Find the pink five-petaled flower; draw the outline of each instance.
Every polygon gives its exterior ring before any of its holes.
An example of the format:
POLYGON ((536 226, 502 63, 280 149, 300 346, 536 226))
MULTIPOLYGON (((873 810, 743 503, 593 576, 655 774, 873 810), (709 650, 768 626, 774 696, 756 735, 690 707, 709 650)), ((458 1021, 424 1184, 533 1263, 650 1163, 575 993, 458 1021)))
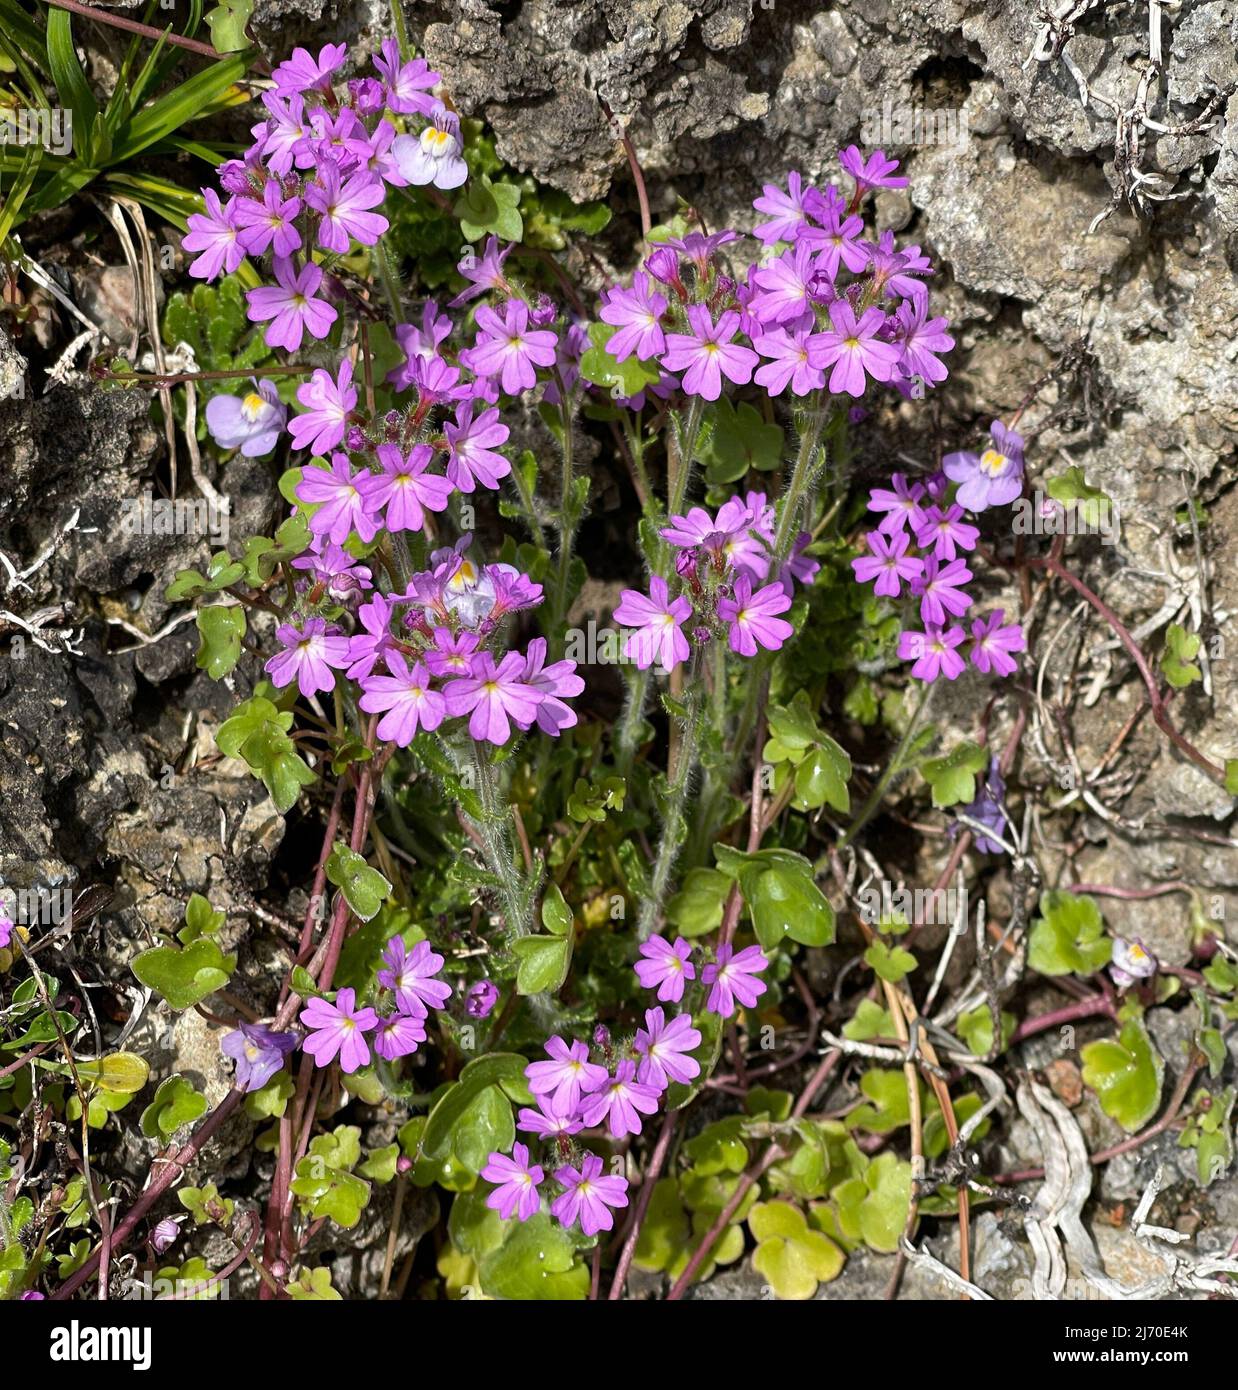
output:
POLYGON ((682 595, 668 602, 668 585, 661 576, 653 575, 650 582, 650 597, 634 590, 623 590, 620 603, 614 610, 615 621, 627 627, 636 628, 625 643, 625 654, 633 658, 639 669, 646 669, 656 660, 667 673, 686 660, 689 654, 688 641, 679 628, 692 614, 692 604, 682 595))
POLYGON ((302 238, 294 222, 301 210, 301 199, 294 197, 285 199, 279 179, 272 179, 266 184, 261 201, 251 197, 241 197, 237 202, 235 219, 240 231, 240 242, 247 254, 262 255, 270 247, 277 256, 288 257, 301 248, 302 238))
POLYGON ((688 1054, 701 1044, 702 1038, 700 1031, 693 1027, 691 1014, 681 1013, 666 1022, 662 1008, 652 1008, 645 1012, 646 1028, 636 1030, 633 1047, 642 1057, 638 1073, 639 1080, 661 1092, 672 1082, 687 1084, 699 1075, 701 1068, 696 1059, 688 1054))
POLYGON ((315 297, 323 279, 322 267, 309 261, 298 272, 290 258, 276 256, 273 262, 277 286, 262 286, 246 292, 248 318, 256 322, 271 321, 265 332, 265 343, 271 347, 281 347, 293 353, 299 349, 306 331, 315 339, 324 339, 338 316, 335 307, 315 297))
POLYGON ((309 521, 310 530, 314 535, 327 537, 337 545, 343 545, 353 529, 367 544, 382 529, 379 519, 371 515, 360 484, 361 480, 353 471, 347 455, 338 451, 333 455, 330 470, 313 466, 305 468, 295 490, 298 501, 319 505, 309 521))
POLYGON ((582 1094, 590 1094, 607 1082, 609 1076, 605 1067, 589 1062, 587 1045, 577 1040, 570 1045, 556 1034, 546 1042, 545 1051, 552 1060, 530 1063, 525 1070, 531 1092, 536 1096, 550 1095, 549 1109, 552 1114, 572 1116, 578 1111, 582 1094))
POLYGON ((711 987, 706 1006, 709 1010, 725 1018, 735 1013, 736 1001, 749 1009, 754 1006, 758 997, 767 990, 766 983, 754 977, 768 966, 768 961, 759 946, 752 945, 737 953, 731 945, 718 946, 716 961, 705 966, 702 973, 702 982, 711 987))
POLYGON ((442 1008, 451 995, 451 987, 443 981, 434 978, 442 968, 445 959, 433 950, 427 940, 418 941, 409 953, 402 937, 397 934, 386 946, 382 958, 386 968, 378 972, 378 983, 394 993, 398 1011, 417 1017, 425 1017, 429 1008, 442 1008))
POLYGON ((326 1067, 338 1056, 342 1070, 349 1075, 370 1062, 370 1050, 364 1034, 378 1026, 378 1016, 372 1008, 356 1008, 354 989, 343 988, 338 991, 334 1004, 318 997, 311 999, 298 1017, 309 1031, 303 1043, 303 1050, 311 1055, 318 1067, 326 1067))
POLYGON ((506 743, 511 733, 510 718, 527 727, 534 721, 542 697, 539 691, 524 681, 525 661, 517 652, 507 652, 497 666, 491 653, 482 651, 473 657, 471 675, 448 682, 444 689, 449 716, 456 717, 471 712, 469 731, 472 738, 501 745, 506 743))
POLYGON ((315 369, 310 380, 297 388, 297 401, 307 409, 292 418, 289 428, 295 449, 309 449, 316 454, 324 454, 344 440, 348 418, 357 403, 357 391, 352 384, 353 364, 346 357, 340 364, 335 380, 325 369, 315 369))
POLYGON ((201 252, 190 264, 188 273, 195 278, 213 280, 222 272, 230 274, 236 270, 245 256, 245 249, 240 240, 235 197, 222 207, 215 190, 204 189, 205 214, 192 214, 186 219, 189 229, 182 242, 184 250, 201 252))
POLYGON ((954 561, 959 548, 969 551, 975 549, 979 536, 979 529, 962 521, 963 508, 955 503, 945 509, 935 506, 924 509, 924 523, 916 529, 917 543, 924 549, 932 548, 937 560, 954 561))
POLYGON ((560 697, 575 697, 585 690, 585 681, 576 674, 576 662, 564 660, 546 665, 547 643, 546 638, 538 637, 529 642, 523 680, 542 696, 537 709, 536 720, 538 728, 551 737, 557 737, 562 730, 577 725, 577 715, 560 697))
POLYGON ((877 149, 866 160, 857 146, 851 145, 839 155, 839 161, 844 170, 855 180, 857 200, 870 190, 878 187, 893 188, 906 188, 910 180, 904 176, 894 176, 894 172, 899 166, 899 161, 888 158, 882 149, 877 149))
POLYGON ((590 1153, 584 1157, 579 1171, 567 1165, 555 1172, 555 1178, 566 1190, 551 1204, 551 1212, 567 1228, 579 1220, 584 1235, 589 1236, 613 1229, 613 1219, 610 1209, 628 1206, 627 1180, 617 1176, 604 1176, 602 1159, 590 1153))
POLYGON ((511 462, 495 449, 509 437, 509 427, 500 421, 498 408, 486 409, 474 420, 475 401, 470 399, 457 406, 455 422, 444 422, 444 433, 447 444, 447 479, 461 492, 472 492, 479 480, 486 488, 497 489, 501 479, 511 472, 511 462))
POLYGON ((290 624, 280 625, 275 636, 285 649, 269 658, 264 668, 277 686, 284 687, 296 680, 301 694, 307 698, 321 691, 331 691, 335 686, 334 668, 342 669, 349 664, 349 638, 339 634, 327 635, 325 619, 312 617, 306 620, 302 629, 290 624))
POLYGON ((475 374, 488 377, 499 376, 503 391, 512 396, 536 385, 536 367, 552 367, 556 359, 557 335, 549 329, 529 329, 529 307, 521 300, 510 298, 503 307, 501 315, 488 305, 478 309, 476 316, 479 335, 473 347, 462 352, 459 359, 475 374))
POLYGON ((389 228, 388 218, 369 210, 384 202, 386 193, 382 180, 367 171, 356 172, 344 180, 337 165, 328 160, 319 162, 317 169, 320 182, 308 184, 305 189, 305 203, 320 214, 317 243, 325 249, 343 254, 348 251, 351 238, 363 245, 373 246, 389 228))
POLYGON ((458 307, 488 291, 500 291, 507 295, 511 295, 511 289, 502 271, 503 263, 512 249, 510 244, 499 250, 498 239, 491 234, 487 239, 480 261, 475 255, 472 247, 467 248, 465 258, 458 263, 457 270, 471 284, 449 302, 451 307, 458 307))
POLYGON ((434 100, 426 94, 442 80, 441 74, 431 69, 424 58, 415 58, 401 63, 398 44, 394 37, 383 40, 380 49, 381 56, 373 57, 373 65, 383 79, 387 105, 391 111, 400 114, 416 113, 426 115, 434 108, 434 100))
POLYGON ((926 493, 925 485, 918 482, 908 483, 904 474, 896 473, 891 476, 892 489, 875 488, 871 491, 868 506, 870 511, 886 513, 878 529, 887 533, 903 531, 910 522, 913 532, 924 524, 925 516, 921 503, 926 493))
POLYGON ((426 1040, 427 1035, 423 1017, 411 1015, 404 1012, 397 1012, 384 1018, 380 1018, 374 1041, 374 1051, 386 1060, 391 1061, 416 1052, 420 1044, 426 1040))
POLYGON ((537 1189, 544 1176, 542 1167, 529 1162, 529 1152, 526 1145, 516 1142, 513 1146, 511 1159, 499 1152, 492 1152, 480 1174, 483 1179, 497 1185, 486 1199, 486 1206, 498 1212, 502 1219, 509 1220, 514 1212, 520 1221, 526 1221, 540 1209, 540 1198, 537 1189))
POLYGON ((824 385, 824 372, 811 362, 808 332, 802 329, 789 331, 785 328, 779 328, 754 338, 754 347, 764 357, 772 359, 757 369, 754 379, 758 385, 765 386, 771 396, 779 395, 789 385, 793 395, 804 396, 824 385))
POLYGON ((851 561, 857 582, 865 584, 876 578, 874 590, 877 595, 895 598, 900 594, 900 580, 914 581, 923 574, 923 562, 920 557, 907 554, 910 544, 910 537, 902 530, 889 535, 878 530, 866 534, 865 539, 870 553, 851 561))
POLYGON ((433 449, 427 444, 416 444, 406 456, 397 444, 387 443, 378 446, 376 453, 384 472, 361 477, 360 484, 369 511, 377 512, 385 508, 384 518, 387 531, 419 531, 425 523, 425 510, 440 512, 446 509, 453 487, 447 478, 425 472, 434 457, 433 449))
POLYGON ((536 1097, 538 1109, 524 1107, 519 1112, 517 1128, 523 1131, 534 1133, 544 1139, 575 1135, 584 1128, 583 1122, 574 1111, 561 1115, 554 1112, 552 1098, 547 1093, 536 1097))
POLYGON ((619 1139, 629 1134, 639 1134, 643 1128, 640 1114, 650 1115, 655 1113, 658 1107, 659 1089, 636 1080, 636 1064, 629 1059, 618 1062, 615 1075, 611 1077, 581 1105, 581 1116, 587 1128, 597 1126, 605 1120, 613 1137, 619 1139))
POLYGON ((687 316, 692 334, 669 334, 666 339, 667 348, 661 364, 669 371, 685 371, 682 383, 685 392, 712 401, 719 399, 723 375, 736 384, 747 384, 760 360, 756 352, 731 342, 740 326, 740 315, 733 311, 724 311, 714 325, 707 305, 695 304, 688 307, 687 316))
POLYGON ((962 587, 974 577, 962 559, 955 559, 943 565, 934 555, 925 557, 922 575, 911 581, 911 589, 921 600, 921 620, 926 627, 944 625, 948 615, 958 616, 971 606, 972 600, 962 587))
POLYGON ((279 64, 272 74, 276 91, 286 94, 300 94, 312 89, 326 95, 331 92, 332 74, 343 65, 347 57, 347 44, 324 44, 316 60, 310 51, 300 46, 294 48, 292 56, 279 64))
POLYGON ((369 676, 362 681, 363 693, 359 702, 360 708, 368 713, 387 711, 377 725, 377 738, 395 743, 398 747, 408 747, 419 728, 434 731, 446 716, 446 702, 442 694, 429 688, 430 676, 422 662, 414 663, 411 673, 399 652, 390 651, 385 655, 389 676, 369 676))
POLYGON ((964 630, 957 625, 947 630, 930 625, 925 632, 905 631, 900 634, 898 652, 900 659, 913 661, 911 676, 930 683, 940 675, 951 681, 955 679, 965 670, 965 663, 956 650, 964 639, 964 630))
POLYGON ((752 203, 754 210, 770 215, 770 220, 757 223, 753 230, 755 235, 768 246, 780 241, 790 242, 795 240, 799 231, 807 225, 804 203, 804 188, 801 173, 792 170, 788 175, 788 185, 786 193, 775 184, 763 184, 763 194, 752 203))
POLYGON ((640 954, 643 958, 635 963, 634 970, 642 986, 647 989, 658 987, 657 999, 664 1002, 678 1002, 683 996, 686 981, 696 979, 696 971, 690 960, 692 949, 689 943, 682 937, 677 938, 673 944, 658 936, 652 936, 640 946, 640 954))
POLYGON ((617 330, 607 342, 607 351, 620 363, 634 354, 639 358, 647 360, 659 356, 666 348, 666 337, 660 320, 667 307, 667 299, 655 290, 647 272, 636 271, 630 290, 617 285, 610 290, 599 316, 606 323, 615 326, 617 330))
POLYGON ((977 619, 972 623, 973 644, 969 654, 972 664, 985 675, 992 672, 1004 677, 1013 674, 1018 666, 1009 653, 1026 651, 1026 643, 1022 627, 1018 624, 1004 625, 1004 610, 996 609, 985 618, 977 619))
POLYGON ((878 382, 888 382, 896 369, 901 353, 898 345, 879 340, 876 335, 885 322, 885 315, 877 307, 869 307, 857 321, 853 308, 845 298, 832 302, 829 311, 832 328, 815 334, 810 337, 813 364, 823 368, 833 365, 828 384, 830 392, 837 395, 845 392, 857 398, 863 396, 869 375, 878 382))
POLYGON ((735 581, 732 598, 720 599, 717 606, 718 616, 730 625, 729 644, 732 650, 743 656, 755 656, 758 644, 768 650, 778 650, 794 631, 792 625, 776 615, 791 607, 791 598, 779 583, 768 584, 754 593, 751 578, 746 574, 740 574, 735 581))

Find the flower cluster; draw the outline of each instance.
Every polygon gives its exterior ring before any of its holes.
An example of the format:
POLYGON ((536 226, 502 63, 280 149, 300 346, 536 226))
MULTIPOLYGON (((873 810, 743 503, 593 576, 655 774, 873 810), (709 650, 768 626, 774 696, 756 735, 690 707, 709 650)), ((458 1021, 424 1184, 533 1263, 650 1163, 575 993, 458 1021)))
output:
POLYGON ((546 662, 547 640, 535 637, 523 652, 505 649, 501 638, 505 616, 541 604, 543 588, 509 564, 476 565, 467 557, 471 536, 432 553, 428 570, 415 574, 402 594, 385 594, 372 590, 370 573, 341 548, 334 536, 364 525, 364 513, 356 510, 348 460, 339 454, 333 471, 302 483, 298 496, 323 499, 311 525, 346 508, 351 513, 328 531, 319 531, 320 544, 293 563, 311 574, 304 584, 310 598, 354 605, 361 629, 349 635, 320 615, 282 623, 276 634, 282 648, 264 667, 278 687, 296 682, 303 696, 334 689, 337 670, 359 683, 361 710, 380 715, 377 738, 405 748, 420 730, 435 731, 448 719, 467 717, 470 736, 499 746, 508 742, 515 728, 526 732, 535 725, 551 737, 576 724, 577 714, 564 702, 585 689, 572 661, 546 662))
MULTIPOLYGON (((767 987, 765 983, 755 978, 769 963, 759 946, 750 946, 737 953, 729 943, 718 947, 713 961, 703 967, 701 981, 710 990, 705 1008, 727 1019, 735 1012, 736 1002, 750 1009, 767 987)), ((692 948, 682 936, 671 943, 655 935, 640 946, 640 959, 634 968, 641 985, 648 989, 658 989, 657 998, 663 1002, 680 1002, 687 984, 697 977, 691 960, 692 948)))
POLYGON ((906 186, 907 180, 894 175, 897 164, 878 150, 866 161, 853 146, 839 157, 854 186, 849 199, 830 184, 818 189, 791 172, 786 190, 768 184, 753 208, 768 216, 755 230, 767 253, 738 281, 719 267, 718 251, 741 238, 732 230, 673 238, 658 244, 628 287, 614 287, 606 293, 600 318, 617 329, 607 347, 619 362, 632 355, 660 364, 663 390, 678 386, 688 395, 717 401, 725 380, 740 386, 754 381, 776 397, 788 389, 800 398, 825 387, 834 395, 863 396, 870 380, 911 396, 947 377, 938 355, 954 347, 944 318, 930 316, 925 278, 933 267, 917 245, 897 251, 890 231, 867 241, 859 207, 873 188, 906 186))
MULTIPOLYGON (((956 679, 966 667, 960 649, 968 637, 957 619, 971 608, 974 600, 965 588, 975 577, 961 553, 976 550, 980 529, 964 520, 967 511, 975 513, 1012 502, 1021 492, 1023 472, 1022 439, 996 421, 992 426, 994 445, 982 454, 960 452, 945 456, 942 471, 921 482, 911 482, 901 473, 893 474, 890 487, 872 489, 868 509, 883 516, 876 529, 865 535, 866 553, 851 562, 857 581, 873 584, 877 596, 900 599, 904 583, 917 604, 922 629, 907 628, 899 635, 899 657, 913 662, 912 675, 919 680, 956 679)), ((1008 677, 1017 667, 1012 654, 1026 649, 1021 625, 1005 623, 1004 610, 998 609, 972 621, 968 657, 979 672, 1008 677)))
POLYGON ((299 1017, 308 1030, 302 1046, 320 1068, 337 1060, 345 1073, 351 1073, 369 1064, 371 1057, 369 1034, 373 1034, 373 1051, 387 1062, 414 1053, 427 1036, 425 1025, 429 1009, 442 1009, 451 994, 451 987, 436 977, 445 962, 423 939, 409 952, 402 937, 395 936, 383 952, 384 968, 378 972, 378 984, 389 994, 392 1007, 385 1015, 370 1007, 358 1007, 353 988, 340 988, 333 1003, 322 997, 312 998, 299 1017))
POLYGON ((625 653, 643 670, 656 662, 669 673, 690 655, 689 637, 699 645, 725 637, 732 652, 749 658, 760 648, 777 651, 793 633, 792 625, 778 615, 790 608, 793 579, 809 585, 820 566, 802 552, 811 539, 807 532, 799 536, 789 561, 773 577, 774 511, 764 493, 750 492, 743 498, 733 497, 714 516, 699 506, 674 516, 660 534, 678 553, 674 568, 678 592, 672 600, 667 578, 652 575, 649 594, 625 589, 614 614, 616 622, 633 629, 626 642, 625 653))

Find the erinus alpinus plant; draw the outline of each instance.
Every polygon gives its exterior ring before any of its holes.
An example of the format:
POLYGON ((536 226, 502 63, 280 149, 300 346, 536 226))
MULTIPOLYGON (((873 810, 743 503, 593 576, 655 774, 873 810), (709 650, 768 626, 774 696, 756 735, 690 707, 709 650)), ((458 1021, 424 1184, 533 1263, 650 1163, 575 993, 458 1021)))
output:
MULTIPOLYGON (((1033 381, 1020 411, 943 442, 929 412, 956 350, 927 253, 881 227, 877 195, 909 185, 885 152, 847 147, 818 179, 772 165, 744 229, 706 228, 691 207, 645 232, 631 267, 616 280, 589 248, 610 214, 576 206, 504 168, 482 126, 459 118, 441 74, 390 39, 366 67, 340 43, 294 53, 270 72, 244 153, 221 164, 182 240, 194 288, 167 306, 171 337, 199 332, 198 372, 146 373, 100 358, 99 386, 199 387, 202 418, 176 417, 206 454, 275 461, 283 512, 272 535, 239 536, 168 588, 169 603, 195 606, 199 669, 220 686, 216 754, 261 780, 277 813, 315 839, 301 879, 248 915, 187 893, 183 929, 135 953, 130 968, 158 1011, 201 1013, 233 1081, 216 1097, 129 1042, 105 1047, 27 922, 0 920, 6 1048, 0 1095, 17 1132, 0 1131, 0 1293, 33 1299, 159 1280, 186 1296, 574 1299, 683 1296, 726 1266, 753 1270, 762 1296, 809 1299, 862 1249, 932 1266, 971 1289, 974 1204, 1027 1206, 988 1138, 1017 1111, 1041 1124, 1053 1097, 1001 1061, 1023 1039, 1089 1018, 1108 1026, 1082 1049, 1082 1080, 1132 1136, 1159 1113, 1164 1065, 1143 1018, 1182 984, 1199 1015, 1189 1078, 1175 1100, 1206 1183, 1230 1165, 1234 1089, 1218 1087, 1238 968, 1196 903, 1207 968, 1164 974, 1145 943, 1109 933, 1094 896, 1043 882, 1016 773, 1032 692, 1031 622, 1053 583, 1099 610, 1132 655, 1136 642, 1066 563, 1064 536, 1042 546, 1011 526, 1035 448, 1033 381), (87 1165, 35 1210, 20 1139, 33 1104, 95 1154, 118 1126, 149 1156, 145 1179, 113 1189, 87 1165), (909 883, 877 822, 941 848, 927 883, 909 883), (856 450, 893 418, 919 446, 860 478, 856 450), (213 1141, 235 1123, 252 1135, 252 1162, 213 1170, 213 1141), (596 525, 599 455, 614 463, 622 524, 596 525), (1030 1015, 1020 994, 1024 962, 1068 1000, 1030 1015), (983 876, 1004 871, 1007 922, 986 922, 983 876), (278 927, 278 974, 238 967, 278 927), (349 1285, 334 1253, 360 1248, 366 1273, 349 1285)), ((1143 654, 1156 712, 1186 756, 1220 781, 1228 774, 1178 732, 1143 654)), ((1042 511, 1103 496, 1072 469, 1042 511)), ((1196 668, 1181 643, 1166 679, 1196 668)))

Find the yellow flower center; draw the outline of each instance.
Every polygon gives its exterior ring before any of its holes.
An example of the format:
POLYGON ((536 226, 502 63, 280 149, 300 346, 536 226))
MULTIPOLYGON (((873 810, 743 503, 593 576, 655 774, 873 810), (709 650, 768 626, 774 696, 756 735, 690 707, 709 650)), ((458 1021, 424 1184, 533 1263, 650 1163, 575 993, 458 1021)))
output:
POLYGON ((992 477, 998 476, 1005 468, 1008 462, 1007 458, 997 450, 989 448, 983 453, 980 460, 980 466, 992 477))

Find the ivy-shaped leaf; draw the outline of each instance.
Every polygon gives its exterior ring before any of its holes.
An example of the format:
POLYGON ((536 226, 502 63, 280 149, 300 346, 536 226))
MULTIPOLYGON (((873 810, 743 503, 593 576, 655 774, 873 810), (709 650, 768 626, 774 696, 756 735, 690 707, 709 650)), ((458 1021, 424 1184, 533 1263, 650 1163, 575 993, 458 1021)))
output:
POLYGON ((197 668, 205 670, 212 680, 220 680, 234 669, 241 653, 241 642, 247 630, 245 609, 239 605, 226 606, 213 605, 197 610, 196 620, 201 639, 197 660, 197 668))
POLYGON ((725 845, 716 845, 714 851, 720 871, 738 880, 754 930, 763 949, 772 951, 786 936, 806 946, 826 946, 834 941, 835 919, 833 908, 815 882, 812 866, 806 858, 786 850, 774 849, 743 853, 725 845))
POLYGON ((523 235, 523 221, 518 210, 521 198, 520 188, 509 183, 492 183, 488 175, 483 174, 471 180, 453 208, 454 215, 460 220, 461 230, 468 241, 477 242, 490 233, 507 242, 520 242, 523 235))
POLYGON ((1088 976, 1105 967, 1112 957, 1112 942, 1105 934, 1105 925, 1097 903, 1088 895, 1052 890, 1042 894, 1039 905, 1039 916, 1034 920, 1029 938, 1028 964, 1043 975, 1058 976, 1073 973, 1088 976))
POLYGON ((667 902, 665 915, 668 923, 686 938, 695 938, 716 930, 722 921, 725 903, 733 881, 719 870, 701 867, 689 870, 680 889, 667 902))
POLYGON ((171 1008, 179 1012, 192 1007, 225 985, 236 966, 236 954, 225 955, 213 940, 202 938, 182 948, 172 945, 156 946, 140 953, 132 962, 133 972, 139 981, 159 994, 171 1008))
POLYGON ((873 942, 864 953, 864 959, 880 978, 890 983, 898 983, 917 966, 916 957, 904 948, 878 940, 873 942))
POLYGON ((647 388, 658 383, 661 378, 661 368, 656 360, 643 361, 633 355, 620 362, 608 351, 607 344, 618 330, 615 326, 600 322, 588 324, 587 332, 591 345, 582 355, 580 369, 582 377, 592 384, 599 386, 624 399, 635 397, 647 388))
POLYGON ((1170 625, 1167 631, 1165 649, 1160 659, 1160 668, 1170 686, 1176 689, 1186 688, 1194 682, 1202 679, 1202 669, 1193 662, 1201 647, 1201 636, 1197 633, 1191 633, 1176 623, 1170 625))
POLYGON ((701 456, 707 467, 707 481, 713 484, 732 483, 744 478, 750 470, 774 471, 782 464, 784 452, 784 431, 778 424, 767 422, 752 405, 744 402, 735 407, 724 395, 706 411, 712 425, 701 456))
POLYGON ((1129 1133, 1135 1133, 1150 1120, 1159 1107, 1164 1069, 1164 1063, 1153 1044, 1141 1019, 1131 1016, 1122 1024, 1117 1038, 1090 1042, 1081 1049, 1083 1082, 1096 1092, 1105 1113, 1129 1133))
POLYGON ((376 915, 391 891, 391 884, 380 872, 369 865, 361 855, 351 850, 342 842, 336 842, 326 865, 326 874, 330 882, 340 889, 351 911, 363 921, 368 921, 376 915))
POLYGON ((206 1112, 207 1100, 187 1079, 179 1075, 173 1075, 161 1083, 152 1102, 142 1114, 140 1125, 143 1134, 152 1139, 169 1137, 184 1126, 190 1125, 206 1112))
POLYGON ((819 1230, 810 1230, 802 1210, 787 1202, 773 1201, 755 1205, 749 1214, 748 1224, 753 1237, 758 1243, 753 1255, 753 1269, 764 1277, 778 1299, 804 1301, 814 1296, 820 1283, 832 1281, 841 1272, 846 1258, 838 1246, 819 1230))
POLYGON ((932 804, 939 808, 971 802, 976 798, 976 778, 988 766, 989 754, 984 748, 970 741, 963 741, 944 756, 926 760, 920 770, 932 789, 932 804))

